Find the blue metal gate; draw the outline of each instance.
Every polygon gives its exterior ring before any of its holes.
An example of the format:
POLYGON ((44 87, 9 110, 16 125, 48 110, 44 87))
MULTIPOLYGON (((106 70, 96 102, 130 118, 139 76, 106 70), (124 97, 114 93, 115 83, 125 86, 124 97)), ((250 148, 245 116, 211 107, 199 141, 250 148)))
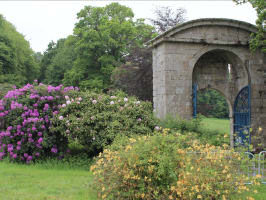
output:
POLYGON ((197 114, 197 87, 198 87, 196 83, 194 83, 192 87, 193 95, 192 93, 193 107, 193 117, 196 118, 197 114))
POLYGON ((236 98, 234 105, 234 144, 235 146, 242 145, 250 144, 251 143, 250 132, 250 85, 247 86, 241 89, 236 98))

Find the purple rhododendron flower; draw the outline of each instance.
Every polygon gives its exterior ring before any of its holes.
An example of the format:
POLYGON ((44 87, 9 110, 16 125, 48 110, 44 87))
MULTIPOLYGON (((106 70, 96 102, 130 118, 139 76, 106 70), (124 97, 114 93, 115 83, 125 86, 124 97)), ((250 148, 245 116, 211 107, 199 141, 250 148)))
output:
POLYGON ((38 141, 39 144, 41 144, 43 140, 43 138, 39 138, 38 141))
POLYGON ((8 130, 6 133, 5 131, 5 136, 10 136, 11 134, 8 130))
POLYGON ((57 148, 53 147, 51 150, 51 152, 56 154, 58 152, 57 148))
POLYGON ((55 98, 53 96, 49 96, 48 95, 47 100, 51 101, 55 98))
POLYGON ((47 111, 49 109, 49 105, 47 104, 45 104, 44 107, 44 109, 42 110, 47 111))
POLYGON ((27 161, 31 161, 32 160, 32 156, 28 156, 27 159, 27 161))

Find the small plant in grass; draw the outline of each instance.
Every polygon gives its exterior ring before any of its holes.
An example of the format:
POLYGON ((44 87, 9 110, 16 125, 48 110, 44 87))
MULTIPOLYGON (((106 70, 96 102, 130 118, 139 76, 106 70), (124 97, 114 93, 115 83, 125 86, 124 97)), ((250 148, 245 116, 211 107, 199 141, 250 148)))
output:
POLYGON ((173 133, 177 131, 181 133, 181 134, 185 134, 189 133, 194 135, 194 137, 198 138, 202 143, 206 143, 211 144, 216 146, 220 146, 224 144, 229 144, 229 139, 227 134, 225 133, 221 133, 217 131, 213 130, 209 130, 203 127, 202 122, 204 118, 200 115, 199 114, 197 118, 194 118, 190 120, 181 119, 178 117, 173 117, 169 115, 165 118, 166 119, 160 121, 160 126, 164 128, 169 128, 171 133, 172 131, 173 133))
POLYGON ((121 137, 114 142, 110 147, 106 149, 99 155, 91 169, 94 175, 94 185, 100 199, 143 199, 147 200, 156 199, 229 199, 233 194, 248 190, 248 188, 244 185, 245 177, 237 173, 239 169, 235 166, 241 161, 240 154, 231 151, 226 148, 200 144, 197 140, 191 140, 189 136, 182 135, 177 133, 168 135, 164 129, 162 133, 158 133, 152 136, 136 136, 129 138, 121 137))
POLYGON ((51 126, 51 118, 57 114, 63 98, 66 92, 75 89, 72 87, 62 88, 62 86, 53 87, 35 83, 35 85, 28 84, 21 88, 8 91, 4 98, 0 100, 0 159, 7 157, 14 161, 28 162, 48 156, 55 156, 57 157, 61 155, 66 151, 67 137, 60 134, 52 134, 49 130, 51 126))
POLYGON ((92 155, 95 155, 103 150, 103 147, 112 143, 115 137, 119 134, 127 135, 138 134, 140 135, 152 133, 155 127, 157 122, 153 116, 151 103, 140 101, 133 97, 128 97, 123 93, 117 93, 117 95, 113 96, 91 92, 70 92, 68 96, 65 96, 65 101, 61 106, 59 113, 56 118, 53 119, 53 126, 51 130, 55 133, 60 132, 64 134, 64 136, 68 137, 70 141, 76 140, 87 149, 87 152, 92 155))

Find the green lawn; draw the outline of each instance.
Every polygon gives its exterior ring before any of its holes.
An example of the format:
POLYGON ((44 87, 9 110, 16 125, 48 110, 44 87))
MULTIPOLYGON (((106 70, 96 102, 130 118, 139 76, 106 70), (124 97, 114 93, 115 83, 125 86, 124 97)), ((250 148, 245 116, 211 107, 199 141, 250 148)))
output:
POLYGON ((96 199, 96 197, 91 190, 89 185, 92 178, 92 174, 88 171, 83 169, 61 169, 60 165, 57 167, 53 167, 37 165, 36 166, 30 165, 21 165, 10 163, 5 162, 0 162, 0 199, 3 200, 92 200, 96 199))
POLYGON ((266 184, 262 184, 259 186, 254 187, 252 186, 248 186, 251 191, 257 190, 258 193, 254 194, 251 195, 249 192, 244 193, 240 195, 234 195, 232 199, 234 200, 247 199, 247 197, 251 197, 255 199, 256 200, 265 200, 266 198, 266 184))
POLYGON ((209 130, 213 130, 218 132, 221 133, 225 133, 229 134, 230 132, 230 123, 229 119, 225 119, 209 118, 203 118, 202 123, 203 127, 209 130))

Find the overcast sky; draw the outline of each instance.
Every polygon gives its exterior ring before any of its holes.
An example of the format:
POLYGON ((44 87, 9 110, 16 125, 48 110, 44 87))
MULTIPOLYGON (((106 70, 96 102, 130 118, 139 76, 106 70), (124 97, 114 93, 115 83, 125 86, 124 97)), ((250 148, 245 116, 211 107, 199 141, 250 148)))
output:
MULTIPOLYGON (((23 34, 30 43, 33 50, 42 52, 46 50, 48 44, 51 40, 56 41, 60 38, 64 38, 71 34, 75 23, 77 22, 76 15, 85 5, 100 6, 104 6, 113 1, 34 1, 0 1, 0 13, 10 22, 16 27, 19 32, 23 34)), ((211 1, 119 1, 120 4, 125 5, 133 9, 136 18, 153 18, 153 10, 158 6, 169 6, 173 8, 177 8, 181 7, 187 9, 187 19, 189 20, 201 18, 230 18, 255 24, 256 17, 256 13, 250 4, 240 5, 235 5, 235 3, 231 1, 218 1, 213 0, 211 1)))

